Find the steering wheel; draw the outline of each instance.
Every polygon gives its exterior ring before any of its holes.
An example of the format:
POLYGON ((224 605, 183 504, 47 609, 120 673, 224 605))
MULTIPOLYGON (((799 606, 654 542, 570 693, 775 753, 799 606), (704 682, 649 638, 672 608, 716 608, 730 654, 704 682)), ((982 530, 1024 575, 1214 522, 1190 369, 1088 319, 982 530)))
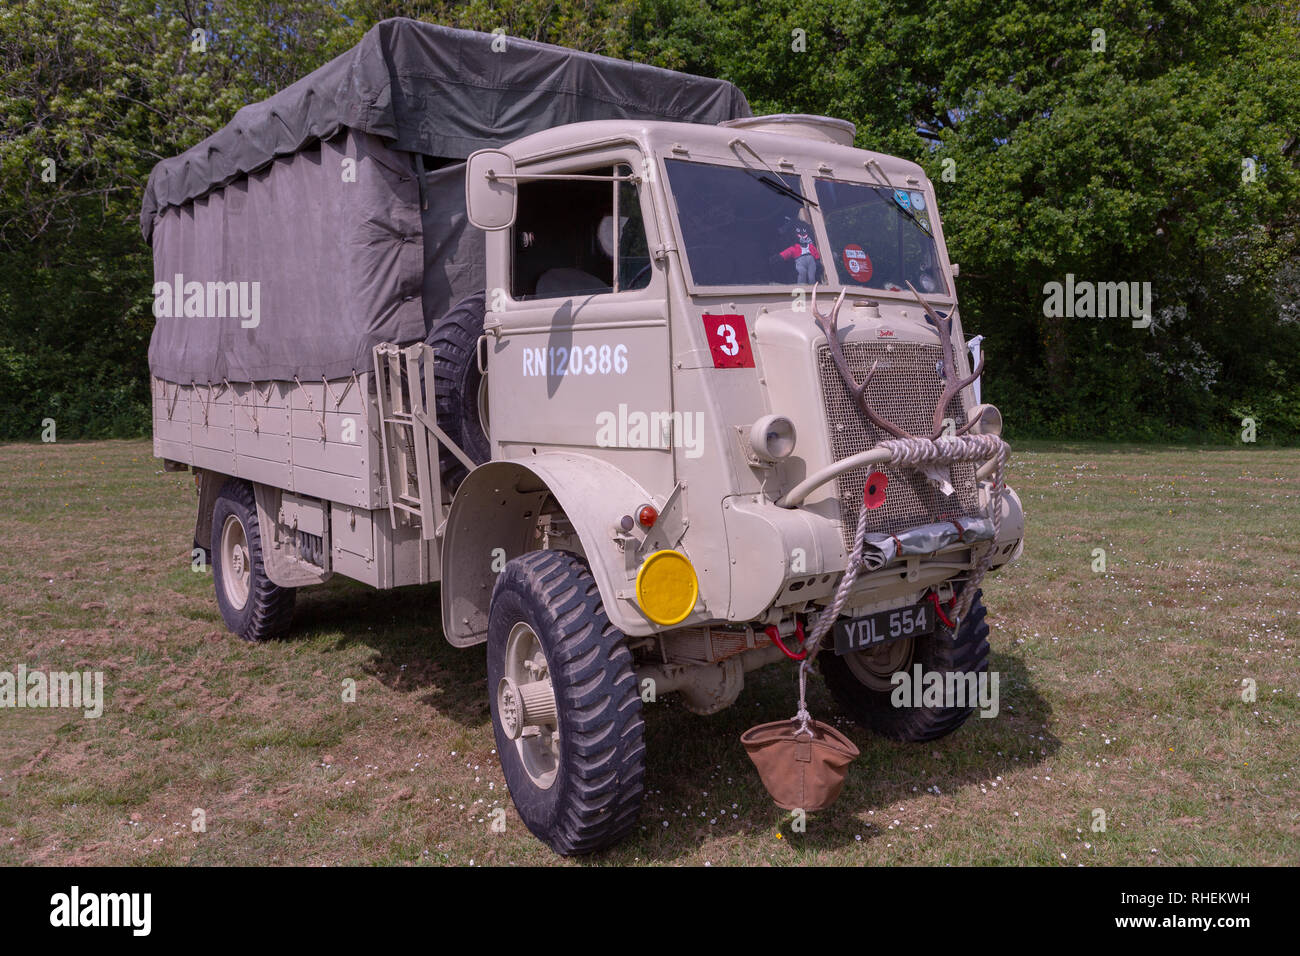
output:
POLYGON ((650 260, 637 272, 624 288, 626 290, 635 290, 641 288, 639 283, 643 276, 650 272, 653 266, 653 260, 650 260))

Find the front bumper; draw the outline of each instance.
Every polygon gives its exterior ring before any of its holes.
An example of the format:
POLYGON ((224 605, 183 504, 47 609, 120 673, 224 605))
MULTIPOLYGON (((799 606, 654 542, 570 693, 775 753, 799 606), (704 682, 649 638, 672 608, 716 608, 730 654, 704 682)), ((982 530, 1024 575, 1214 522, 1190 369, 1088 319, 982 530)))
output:
MULTIPOLYGON (((831 602, 849 560, 840 522, 806 509, 788 509, 748 496, 736 496, 723 503, 729 551, 733 555, 729 620, 740 622, 759 620, 774 608, 790 612, 811 610, 831 602)), ((880 547, 873 563, 868 563, 857 579, 848 606, 853 608, 899 601, 968 574, 988 548, 994 549, 991 572, 1015 560, 1021 553, 1024 527, 1023 511, 1019 497, 1009 486, 1003 495, 1000 529, 995 541, 960 539, 954 526, 949 534, 908 529, 913 543, 899 554, 896 547, 880 547), (928 552, 918 550, 926 539, 934 540, 935 550, 928 552)), ((973 528, 977 518, 956 520, 973 528)), ((986 501, 987 488, 981 490, 981 502, 986 501)))

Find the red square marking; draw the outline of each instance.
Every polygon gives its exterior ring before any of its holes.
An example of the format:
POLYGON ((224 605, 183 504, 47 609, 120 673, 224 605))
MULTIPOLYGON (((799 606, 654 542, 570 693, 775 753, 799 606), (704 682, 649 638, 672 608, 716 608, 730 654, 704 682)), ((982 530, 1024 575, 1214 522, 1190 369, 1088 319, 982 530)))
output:
POLYGON ((739 314, 703 314, 703 320, 713 362, 715 368, 751 368, 755 367, 747 326, 744 316, 739 314))

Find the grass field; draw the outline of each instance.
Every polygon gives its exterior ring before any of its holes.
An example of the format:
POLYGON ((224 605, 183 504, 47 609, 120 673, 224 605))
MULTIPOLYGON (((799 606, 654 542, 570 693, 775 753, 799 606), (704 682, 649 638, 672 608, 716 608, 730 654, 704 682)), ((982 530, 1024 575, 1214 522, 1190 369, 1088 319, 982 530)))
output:
MULTIPOLYGON (((1297 713, 1300 708, 1300 451, 1260 448, 1206 449, 1084 445, 1015 447, 1009 477, 1026 505, 1027 545, 1023 558, 984 586, 993 630, 991 668, 1000 673, 1001 712, 932 745, 880 741, 835 717, 862 750, 839 802, 797 834, 767 796, 737 738, 753 724, 791 716, 795 703, 794 670, 780 666, 752 674, 738 705, 710 719, 693 716, 670 697, 647 706, 648 794, 637 835, 612 851, 569 865, 1016 864, 1300 864, 1297 713), (1106 571, 1093 571, 1095 548, 1105 549, 1106 571), (1257 700, 1243 701, 1244 679, 1255 681, 1257 700), (1097 808, 1107 814, 1104 833, 1091 829, 1097 808)), ((0 446, 0 669, 103 670, 107 703, 99 720, 68 710, 0 710, 0 864, 565 864, 530 835, 509 806, 488 717, 483 647, 456 651, 440 637, 437 587, 382 593, 342 581, 300 593, 293 637, 267 646, 247 646, 224 631, 209 576, 190 569, 194 492, 190 475, 163 473, 146 441, 0 446), (490 829, 496 807, 507 808, 505 832, 490 829), (341 684, 357 681, 356 703, 342 702, 341 684), (206 831, 192 830, 195 810, 203 810, 206 831)), ((810 699, 814 714, 828 720, 837 712, 818 681, 810 699)))

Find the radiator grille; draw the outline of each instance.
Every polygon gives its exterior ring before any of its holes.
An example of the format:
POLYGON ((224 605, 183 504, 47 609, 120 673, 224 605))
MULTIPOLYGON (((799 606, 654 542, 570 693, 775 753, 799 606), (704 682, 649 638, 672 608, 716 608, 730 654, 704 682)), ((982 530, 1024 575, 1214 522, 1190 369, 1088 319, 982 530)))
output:
MULTIPOLYGON (((862 381, 874 362, 880 363, 867 395, 879 415, 917 436, 930 435, 934 410, 944 388, 937 369, 942 357, 940 346, 903 342, 845 342, 842 349, 855 380, 862 381)), ((867 531, 894 532, 928 522, 977 513, 978 505, 973 463, 949 466, 955 493, 950 498, 934 487, 918 472, 883 468, 889 482, 885 505, 869 513, 867 531)), ((835 366, 827 346, 822 345, 818 351, 818 366, 832 450, 837 461, 874 447, 879 441, 894 437, 870 423, 856 407, 835 366)), ((866 466, 850 470, 837 478, 845 550, 851 548, 866 478, 875 467, 866 466)), ((946 414, 960 426, 967 420, 959 396, 950 401, 946 414)))

